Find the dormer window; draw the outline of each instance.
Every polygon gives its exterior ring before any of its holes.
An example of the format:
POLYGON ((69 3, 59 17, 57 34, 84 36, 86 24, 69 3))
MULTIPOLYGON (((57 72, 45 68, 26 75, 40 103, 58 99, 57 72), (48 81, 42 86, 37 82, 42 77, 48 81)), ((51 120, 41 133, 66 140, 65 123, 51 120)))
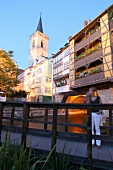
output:
POLYGON ((43 49, 43 41, 41 41, 41 46, 43 49))

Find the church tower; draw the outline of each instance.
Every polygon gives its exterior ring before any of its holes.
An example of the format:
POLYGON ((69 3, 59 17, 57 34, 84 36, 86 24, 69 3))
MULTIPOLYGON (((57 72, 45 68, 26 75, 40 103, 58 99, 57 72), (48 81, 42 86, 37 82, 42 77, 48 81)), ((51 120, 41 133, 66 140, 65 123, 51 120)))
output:
POLYGON ((33 33, 30 37, 30 48, 29 52, 30 52, 29 56, 29 60, 28 62, 29 66, 33 66, 34 63, 38 61, 40 56, 47 57, 48 57, 48 43, 49 37, 43 33, 42 19, 40 14, 40 17, 38 25, 35 33, 33 33))

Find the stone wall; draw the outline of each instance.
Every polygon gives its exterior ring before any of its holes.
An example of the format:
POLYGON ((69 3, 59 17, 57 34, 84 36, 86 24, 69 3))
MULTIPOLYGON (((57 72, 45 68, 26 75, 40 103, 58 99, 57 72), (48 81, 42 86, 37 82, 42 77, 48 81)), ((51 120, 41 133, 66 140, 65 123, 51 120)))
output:
POLYGON ((113 88, 109 88, 109 89, 98 90, 98 93, 102 100, 102 103, 107 103, 105 104, 109 103, 113 103, 113 88))
MULTIPOLYGON (((109 103, 113 103, 113 88, 109 88, 109 89, 98 90, 98 93, 102 100, 102 103, 107 103, 105 104, 109 103)), ((107 109, 105 112, 107 117, 109 117, 109 112, 107 109)))

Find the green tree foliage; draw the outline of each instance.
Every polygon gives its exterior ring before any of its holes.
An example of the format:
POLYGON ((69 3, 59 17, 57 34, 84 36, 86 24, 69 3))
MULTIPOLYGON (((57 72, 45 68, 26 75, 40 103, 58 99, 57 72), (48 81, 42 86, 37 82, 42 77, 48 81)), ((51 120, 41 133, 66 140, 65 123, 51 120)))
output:
POLYGON ((11 97, 18 97, 16 98, 26 97, 27 95, 26 91, 22 90, 18 90, 20 91, 14 91, 16 92, 13 91, 11 95, 11 97))
POLYGON ((6 94, 10 94, 11 92, 12 91, 13 91, 15 86, 17 83, 17 73, 18 69, 16 63, 10 58, 9 54, 2 50, 0 50, 0 90, 6 92, 6 94))

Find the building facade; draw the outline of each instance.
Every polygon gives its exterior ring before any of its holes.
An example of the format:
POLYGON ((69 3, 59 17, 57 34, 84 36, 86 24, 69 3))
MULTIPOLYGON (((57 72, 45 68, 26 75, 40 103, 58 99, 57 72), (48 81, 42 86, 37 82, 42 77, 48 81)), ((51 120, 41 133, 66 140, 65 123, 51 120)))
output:
POLYGON ((80 97, 78 101, 82 101, 81 96, 85 95, 87 91, 88 91, 90 87, 95 86, 98 90, 99 95, 102 97, 102 101, 106 103, 112 103, 113 99, 113 5, 112 5, 104 11, 92 21, 90 20, 84 22, 84 28, 77 33, 73 36, 69 37, 68 41, 54 56, 53 54, 52 60, 48 58, 48 36, 43 34, 42 21, 40 16, 39 23, 35 33, 31 35, 30 40, 30 46, 29 67, 25 70, 24 75, 24 89, 28 94, 28 101, 45 101, 44 97, 45 98, 52 96, 53 101, 58 102, 65 102, 68 96, 75 96, 75 100, 70 98, 72 103, 72 101, 76 102, 77 96, 80 97))
POLYGON ((40 15, 40 19, 38 25, 38 26, 35 33, 31 35, 30 40, 30 49, 29 63, 29 67, 24 70, 24 71, 25 72, 18 76, 18 79, 21 79, 22 83, 23 81, 23 88, 27 93, 27 101, 42 102, 44 102, 51 101, 52 93, 52 59, 50 58, 48 58, 48 43, 49 37, 43 33, 42 20, 40 15))
POLYGON ((69 45, 67 42, 64 47, 59 50, 52 58, 53 58, 53 85, 52 89, 53 95, 53 101, 58 102, 62 102, 63 98, 64 98, 64 94, 66 94, 70 91, 69 80, 69 45))
POLYGON ((27 99, 28 101, 43 102, 47 101, 51 101, 52 91, 52 65, 51 58, 40 57, 40 58, 37 64, 32 67, 28 68, 25 70, 24 85, 24 89, 27 93, 28 94, 27 99))
POLYGON ((47 56, 48 58, 48 43, 49 37, 43 33, 42 20, 40 15, 40 19, 35 33, 33 33, 30 37, 30 48, 29 52, 30 51, 28 64, 29 66, 29 67, 36 63, 38 60, 40 56, 42 56, 46 58, 47 56))
POLYGON ((69 75, 70 81, 70 89, 76 91, 80 92, 82 89, 85 93, 90 87, 94 86, 97 87, 99 93, 102 97, 104 103, 105 102, 106 96, 106 91, 108 91, 109 97, 110 98, 109 102, 113 102, 113 5, 110 6, 110 7, 103 12, 92 21, 85 21, 84 24, 84 28, 81 30, 76 34, 69 39, 70 55, 70 71, 69 75), (105 96, 104 94, 105 91, 105 96))

